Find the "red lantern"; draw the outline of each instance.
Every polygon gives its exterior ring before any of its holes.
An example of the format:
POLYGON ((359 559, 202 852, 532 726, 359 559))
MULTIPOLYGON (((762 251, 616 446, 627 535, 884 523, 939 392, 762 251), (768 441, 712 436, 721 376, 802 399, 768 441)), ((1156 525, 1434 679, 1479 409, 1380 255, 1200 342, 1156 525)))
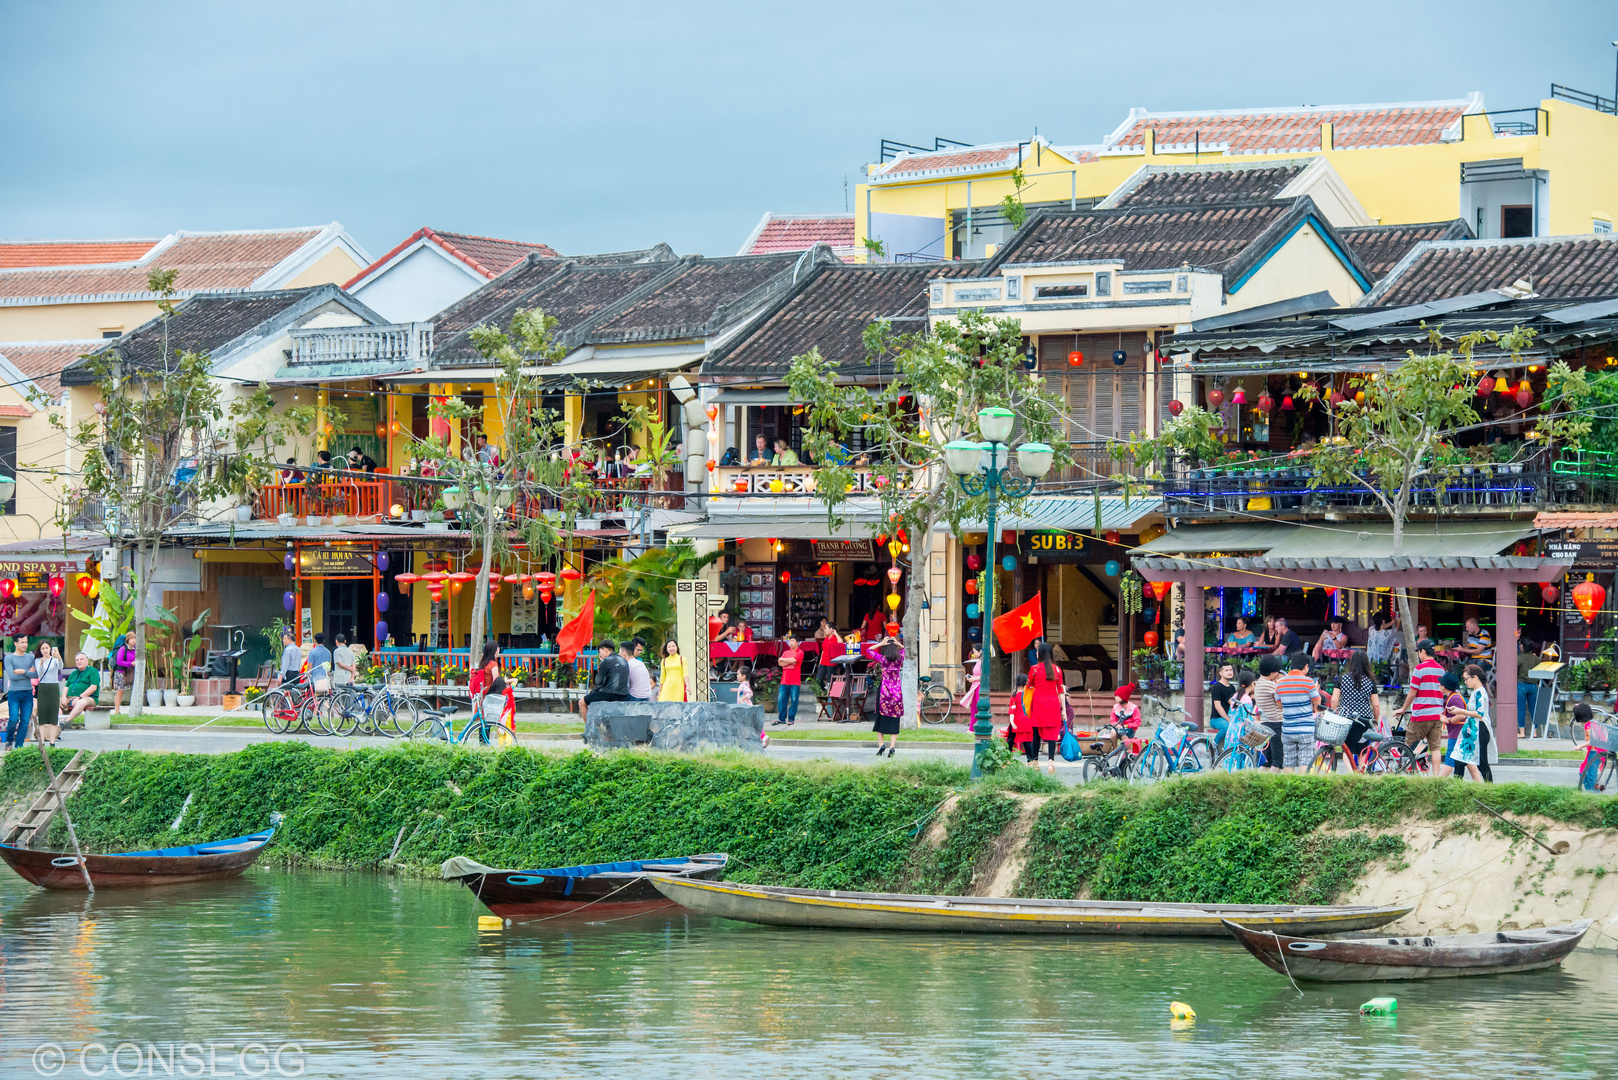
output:
POLYGON ((491 578, 489 582, 489 590, 491 598, 499 594, 501 590, 502 586, 500 579, 496 578, 491 578))
POLYGON ((1541 591, 1542 599, 1545 605, 1552 605, 1556 603, 1560 594, 1560 590, 1556 585, 1547 583, 1542 586, 1541 591))
POLYGON ((1270 413, 1274 405, 1274 399, 1269 395, 1267 391, 1262 391, 1258 398, 1256 404, 1260 411, 1267 414, 1270 413))
POLYGON ((54 598, 60 596, 66 584, 64 577, 53 575, 49 578, 48 585, 49 595, 54 598))
POLYGON ((1082 365, 1084 361, 1083 351, 1075 350, 1068 353, 1068 361, 1070 366, 1077 367, 1082 365))
POLYGON ((1293 397, 1289 394, 1283 397, 1280 407, 1282 411, 1295 411, 1293 397))
POLYGON ((894 622, 889 622, 885 624, 885 629, 890 636, 897 636, 902 630, 901 624, 894 622))
POLYGON ((822 564, 817 572, 817 576, 824 577, 833 577, 835 573, 834 567, 829 561, 822 564))
POLYGON ((1120 534, 1117 530, 1109 530, 1104 534, 1104 538, 1107 543, 1113 545, 1118 545, 1121 539, 1120 534))
POLYGON ((978 591, 978 585, 975 578, 968 578, 963 585, 964 590, 968 596, 975 596, 978 591))
POLYGON ((1238 405, 1245 405, 1247 402, 1244 387, 1238 386, 1231 398, 1232 403, 1238 405))
POLYGON ((525 600, 532 600, 535 594, 535 587, 532 580, 525 580, 522 584, 522 593, 525 600))
POLYGON ((553 591, 549 589, 542 589, 540 592, 540 598, 543 603, 547 604, 551 603, 554 595, 553 591))
POLYGON ((464 570, 449 574, 448 577, 451 582, 461 584, 468 583, 476 581, 477 574, 464 570))
POLYGON ((1156 631, 1148 630, 1143 635, 1142 639, 1145 646, 1149 649, 1155 649, 1159 643, 1159 636, 1156 631))
POLYGON ((706 470, 711 473, 714 472, 717 466, 717 462, 713 459, 708 459, 706 462, 706 470))
POLYGON ((575 581, 581 579, 583 575, 581 571, 571 566, 565 566, 560 573, 560 577, 566 581, 575 581))
POLYGON ((1207 391, 1207 400, 1211 409, 1216 410, 1220 408, 1224 401, 1224 394, 1222 390, 1215 388, 1207 391))
POLYGON ((443 601, 443 588, 440 584, 435 584, 430 587, 430 596, 431 602, 435 604, 443 601))
POLYGON ((1180 400, 1176 399, 1170 401, 1168 405, 1168 410, 1172 416, 1177 417, 1183 412, 1184 405, 1180 400))
POLYGON ((77 587, 82 596, 89 597, 93 591, 94 579, 90 574, 83 574, 78 577, 77 587))
POLYGON ((1485 374, 1479 381, 1476 387, 1476 395, 1485 397, 1491 394, 1495 388, 1495 381, 1493 377, 1485 374))
POLYGON ((19 590, 17 581, 13 579, 0 579, 0 598, 12 598, 18 595, 19 590))
POLYGON ((504 576, 503 581, 508 584, 520 584, 527 579, 527 575, 523 574, 513 573, 504 576))
POLYGON ((975 552, 967 555, 966 560, 967 569, 975 572, 981 570, 983 565, 983 557, 975 552))
POLYGON ((420 576, 409 572, 396 574, 395 579, 402 595, 409 595, 410 586, 417 581, 421 580, 420 576))
POLYGON ((1533 394, 1525 381, 1515 396, 1515 399, 1520 408, 1525 409, 1529 408, 1533 402, 1533 394))
POLYGON ((1156 581, 1148 583, 1148 587, 1151 591, 1154 597, 1161 603, 1169 594, 1172 588, 1173 583, 1166 581, 1156 581))
POLYGON ((1330 401, 1333 406, 1339 406, 1345 403, 1347 399, 1340 391, 1332 390, 1330 397, 1330 401))
POLYGON ((885 475, 879 474, 872 478, 872 486, 880 491, 887 485, 888 479, 885 475))
POLYGON ((557 576, 553 573, 548 571, 543 571, 534 575, 534 579, 539 588, 543 590, 553 590, 557 576))
POLYGON ((1595 583, 1593 574, 1587 574, 1585 581, 1574 587, 1572 594, 1575 605, 1588 624, 1593 624, 1596 616, 1602 612, 1607 590, 1595 583))
POLYGON ((790 572, 784 571, 780 575, 779 579, 782 584, 786 584, 790 582, 791 578, 790 572))

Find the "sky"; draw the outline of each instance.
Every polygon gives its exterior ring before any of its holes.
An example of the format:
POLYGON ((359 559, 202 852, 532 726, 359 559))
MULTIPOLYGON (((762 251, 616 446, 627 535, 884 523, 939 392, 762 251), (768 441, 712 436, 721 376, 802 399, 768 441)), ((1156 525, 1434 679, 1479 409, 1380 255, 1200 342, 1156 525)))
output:
POLYGON ((1612 96, 1618 3, 1575 0, 1525 6, 1518 2, 1198 3, 839 3, 383 3, 291 0, 153 4, 0 0, 0 238, 156 237, 178 229, 267 228, 340 222, 375 257, 421 226, 546 243, 568 255, 670 244, 679 254, 734 255, 763 213, 841 213, 883 138, 930 146, 935 135, 973 143, 1044 136, 1059 144, 1098 142, 1134 108, 1198 109, 1450 99, 1481 89, 1491 110, 1535 105, 1555 82, 1612 96))

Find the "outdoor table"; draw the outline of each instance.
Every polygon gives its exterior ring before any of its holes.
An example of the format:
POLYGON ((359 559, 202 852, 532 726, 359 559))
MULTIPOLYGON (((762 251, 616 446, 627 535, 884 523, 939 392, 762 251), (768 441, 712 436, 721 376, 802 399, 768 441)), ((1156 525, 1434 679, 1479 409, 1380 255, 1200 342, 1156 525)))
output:
POLYGON ((1353 654, 1355 650, 1352 648, 1343 648, 1341 649, 1322 649, 1321 654, 1323 658, 1340 661, 1349 659, 1353 654))

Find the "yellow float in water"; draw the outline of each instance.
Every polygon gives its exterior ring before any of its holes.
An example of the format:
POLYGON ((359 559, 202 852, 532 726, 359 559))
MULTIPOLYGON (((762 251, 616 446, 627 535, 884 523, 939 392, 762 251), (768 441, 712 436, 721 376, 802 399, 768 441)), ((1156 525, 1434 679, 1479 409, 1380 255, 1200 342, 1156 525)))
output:
POLYGON ((1172 1001, 1169 1006, 1172 1018, 1178 1020, 1193 1020, 1197 1017, 1195 1011, 1188 1005, 1184 1003, 1176 1001, 1172 1001))
POLYGON ((484 915, 478 917, 478 928, 481 930, 498 930, 503 927, 504 921, 501 917, 484 915))

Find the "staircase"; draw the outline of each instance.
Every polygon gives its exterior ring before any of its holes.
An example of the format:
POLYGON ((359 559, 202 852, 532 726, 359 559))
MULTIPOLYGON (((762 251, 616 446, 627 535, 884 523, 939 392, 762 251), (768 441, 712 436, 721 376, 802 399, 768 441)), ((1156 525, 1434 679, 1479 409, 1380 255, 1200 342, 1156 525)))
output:
POLYGON ((20 819, 6 831, 3 842, 9 845, 27 847, 31 845, 35 837, 45 835, 60 808, 79 786, 94 754, 83 750, 76 753, 65 769, 58 772, 55 783, 38 797, 20 819))

